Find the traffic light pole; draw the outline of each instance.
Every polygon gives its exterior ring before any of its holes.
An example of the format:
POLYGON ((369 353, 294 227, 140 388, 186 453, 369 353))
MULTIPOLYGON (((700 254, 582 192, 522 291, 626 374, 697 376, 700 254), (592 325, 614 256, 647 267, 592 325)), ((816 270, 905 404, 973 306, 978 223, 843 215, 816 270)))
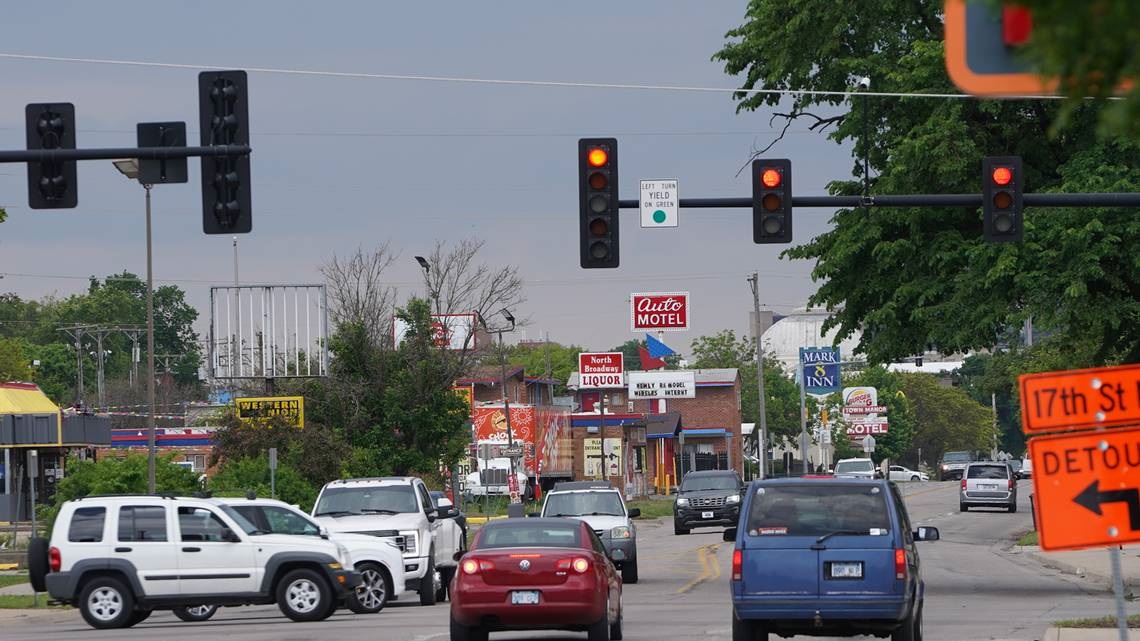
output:
MULTIPOLYGON (((909 194, 905 195, 873 195, 865 199, 861 196, 791 196, 792 206, 810 208, 879 207, 981 207, 983 203, 983 194, 909 194)), ((1023 195, 1024 206, 1067 207, 1140 207, 1140 192, 1119 193, 1027 193, 1023 195)), ((738 198, 727 197, 723 198, 680 198, 678 204, 680 208, 694 209, 707 208, 752 208, 754 200, 750 197, 738 198)), ((618 201, 620 209, 640 209, 640 201, 635 199, 623 199, 618 201)))
POLYGON ((248 155, 253 151, 249 145, 215 145, 209 146, 175 147, 142 147, 74 149, 10 150, 6 151, 0 150, 0 163, 55 162, 86 160, 112 160, 124 158, 133 158, 143 160, 161 160, 194 157, 234 157, 248 155))

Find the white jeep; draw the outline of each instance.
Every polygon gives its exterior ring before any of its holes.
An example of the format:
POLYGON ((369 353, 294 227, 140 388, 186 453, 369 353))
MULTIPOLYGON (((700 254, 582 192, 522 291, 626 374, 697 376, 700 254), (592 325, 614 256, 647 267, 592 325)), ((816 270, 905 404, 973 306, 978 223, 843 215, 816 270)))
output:
POLYGON ((403 555, 406 590, 418 592, 421 605, 432 605, 447 597, 447 588, 457 566, 455 554, 466 547, 460 526, 452 518, 441 518, 423 481, 416 477, 384 477, 337 480, 324 485, 317 499, 311 515, 332 533, 349 533, 394 538, 403 555))

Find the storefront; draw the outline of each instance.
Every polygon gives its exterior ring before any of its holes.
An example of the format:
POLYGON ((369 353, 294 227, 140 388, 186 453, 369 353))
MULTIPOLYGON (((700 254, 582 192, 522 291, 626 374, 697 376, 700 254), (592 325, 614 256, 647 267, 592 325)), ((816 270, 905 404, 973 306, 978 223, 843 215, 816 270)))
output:
POLYGON ((608 480, 628 497, 645 496, 652 484, 647 482, 646 422, 644 414, 606 414, 603 419, 596 413, 571 414, 571 427, 574 456, 574 480, 608 480))

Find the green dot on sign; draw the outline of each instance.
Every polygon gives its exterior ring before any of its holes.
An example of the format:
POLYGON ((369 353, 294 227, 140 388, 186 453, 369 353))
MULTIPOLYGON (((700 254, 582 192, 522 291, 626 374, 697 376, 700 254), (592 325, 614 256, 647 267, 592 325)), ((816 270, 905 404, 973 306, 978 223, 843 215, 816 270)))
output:
POLYGON ((665 222, 667 215, 664 211, 659 209, 659 210, 654 211, 652 215, 654 222, 660 224, 665 222))

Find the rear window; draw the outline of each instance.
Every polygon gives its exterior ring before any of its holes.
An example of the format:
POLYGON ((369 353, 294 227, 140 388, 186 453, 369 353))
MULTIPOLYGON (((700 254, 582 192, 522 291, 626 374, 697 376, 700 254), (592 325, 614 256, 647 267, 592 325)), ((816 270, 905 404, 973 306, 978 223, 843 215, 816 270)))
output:
POLYGON ((558 525, 513 525, 485 526, 474 548, 543 547, 582 547, 580 526, 576 524, 558 525))
POLYGON ((858 460, 854 461, 843 461, 839 462, 834 470, 836 474, 840 473, 855 472, 874 472, 874 466, 871 460, 858 460))
POLYGON ((972 479, 1008 479, 1008 467, 1004 465, 973 465, 968 468, 967 474, 967 478, 972 479))
POLYGON ((756 488, 747 523, 748 534, 752 536, 782 535, 795 536, 818 536, 839 531, 872 535, 885 535, 891 530, 885 497, 880 487, 812 483, 801 486, 773 486, 756 488))
POLYGON ((68 532, 68 542, 101 542, 103 538, 103 533, 106 511, 105 507, 87 507, 76 509, 72 516, 68 532))

